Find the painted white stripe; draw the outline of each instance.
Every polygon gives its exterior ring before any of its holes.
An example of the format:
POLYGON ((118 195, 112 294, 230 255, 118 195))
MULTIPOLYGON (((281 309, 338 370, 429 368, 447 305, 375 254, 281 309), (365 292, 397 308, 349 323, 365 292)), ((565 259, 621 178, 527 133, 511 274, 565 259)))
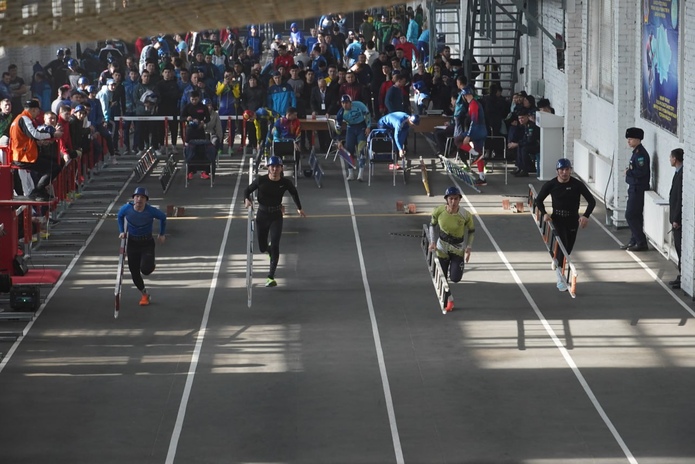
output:
MULTIPOLYGON (((96 226, 83 245, 78 251, 62 274, 55 286, 51 290, 43 303, 36 312, 34 319, 27 324, 24 329, 21 336, 16 340, 0 363, 0 373, 3 371, 24 338, 29 332, 42 313, 44 309, 69 275, 72 270, 105 222, 108 217, 104 216, 98 222, 96 226)), ((135 176, 135 172, 133 172, 118 193, 116 197, 109 205, 105 214, 109 214, 123 193, 135 176)))
MULTIPOLYGON (((690 307, 681 299, 676 294, 669 286, 658 277, 658 275, 633 252, 627 251, 627 252, 658 284, 684 309, 692 316, 695 317, 695 311, 690 307)), ((616 236, 597 219, 593 216, 591 216, 595 223, 620 246, 622 243, 616 236)))
POLYGON ((620 447, 624 454, 630 464, 636 464, 638 463, 601 405, 571 356, 542 313, 535 301, 531 296, 521 279, 490 232, 485 223, 463 191, 461 187, 453 176, 449 174, 450 179, 454 182, 461 191, 470 212, 475 215, 482 229, 483 229, 500 258, 511 274, 514 280, 541 323, 550 338, 558 349, 575 376, 590 401, 620 447))
POLYGON ((239 165, 239 170, 233 196, 229 208, 228 216, 225 229, 216 262, 205 307, 194 350, 188 372, 176 420, 170 442, 166 459, 166 464, 172 464, 175 459, 179 440, 181 435, 187 407, 196 373, 197 367, 206 333, 207 326, 214 296, 216 290, 217 282, 224 255, 233 217, 234 208, 236 204, 241 180, 244 170, 244 164, 242 161, 239 165))
MULTIPOLYGON (((404 458, 397 425, 392 397, 380 337, 378 326, 375 315, 374 307, 367 275, 360 237, 352 198, 348 182, 345 178, 344 181, 350 212, 362 277, 372 330, 375 347, 385 400, 396 460, 397 464, 404 464, 404 458)), ((343 159, 341 157, 341 174, 347 170, 343 159)))

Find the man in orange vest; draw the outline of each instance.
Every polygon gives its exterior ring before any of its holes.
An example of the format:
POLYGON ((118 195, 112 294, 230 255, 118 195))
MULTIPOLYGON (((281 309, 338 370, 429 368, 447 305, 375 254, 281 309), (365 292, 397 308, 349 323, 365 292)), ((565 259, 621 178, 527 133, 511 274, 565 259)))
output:
POLYGON ((57 158, 40 156, 38 144, 43 143, 53 138, 59 139, 62 135, 62 131, 58 128, 54 134, 39 132, 35 126, 34 122, 41 111, 39 103, 34 100, 25 102, 24 111, 17 116, 10 126, 10 146, 13 164, 23 169, 31 171, 35 181, 35 188, 27 195, 31 200, 42 201, 50 201, 50 195, 46 189, 52 180, 61 171, 61 164, 57 158))

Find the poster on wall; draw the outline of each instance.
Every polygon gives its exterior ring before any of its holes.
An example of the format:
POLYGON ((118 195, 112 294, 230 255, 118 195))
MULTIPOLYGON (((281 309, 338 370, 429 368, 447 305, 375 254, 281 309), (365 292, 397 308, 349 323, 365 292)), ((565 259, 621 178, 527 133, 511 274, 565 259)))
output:
POLYGON ((641 117, 674 134, 678 135, 679 55, 679 0, 643 0, 642 24, 641 105, 641 117))

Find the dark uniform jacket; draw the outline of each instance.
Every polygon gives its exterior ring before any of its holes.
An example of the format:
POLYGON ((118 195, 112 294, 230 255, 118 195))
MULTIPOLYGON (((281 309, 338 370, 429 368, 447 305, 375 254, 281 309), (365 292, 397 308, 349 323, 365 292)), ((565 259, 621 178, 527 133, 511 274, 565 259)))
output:
POLYGON ((650 157, 646 149, 640 144, 633 150, 626 176, 626 182, 629 186, 643 189, 645 191, 650 189, 650 180, 651 176, 650 165, 650 157))

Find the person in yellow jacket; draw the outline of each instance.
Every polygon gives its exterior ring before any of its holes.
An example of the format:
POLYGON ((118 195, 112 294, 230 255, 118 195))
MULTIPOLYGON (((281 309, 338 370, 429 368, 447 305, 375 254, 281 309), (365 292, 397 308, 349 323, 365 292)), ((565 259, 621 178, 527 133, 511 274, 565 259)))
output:
MULTIPOLYGON (((442 267, 444 275, 452 282, 459 282, 463 275, 465 264, 470 258, 475 230, 474 220, 471 213, 460 207, 460 201, 462 197, 461 191, 456 187, 451 186, 447 189, 444 196, 446 204, 435 208, 432 214, 429 233, 430 245, 430 250, 435 251, 442 267), (438 225, 439 234, 435 237, 435 229, 438 225)), ((444 311, 451 312, 454 307, 453 297, 449 291, 447 295, 447 303, 444 311)))
POLYGON ((222 122, 223 132, 229 127, 229 145, 231 150, 234 144, 234 139, 236 132, 236 119, 232 118, 230 123, 227 124, 228 117, 235 117, 238 114, 239 100, 241 93, 241 77, 235 75, 234 70, 228 69, 224 72, 223 81, 217 83, 216 88, 216 94, 218 98, 219 105, 218 113, 222 122))
POLYGON ((34 179, 34 189, 30 192, 24 192, 31 200, 42 201, 51 200, 47 188, 52 180, 61 170, 60 160, 51 156, 39 156, 39 143, 44 143, 54 138, 59 140, 63 134, 59 128, 52 134, 38 131, 34 123, 41 111, 39 101, 31 100, 25 103, 23 112, 16 117, 10 127, 10 148, 13 164, 22 169, 30 170, 34 179))

